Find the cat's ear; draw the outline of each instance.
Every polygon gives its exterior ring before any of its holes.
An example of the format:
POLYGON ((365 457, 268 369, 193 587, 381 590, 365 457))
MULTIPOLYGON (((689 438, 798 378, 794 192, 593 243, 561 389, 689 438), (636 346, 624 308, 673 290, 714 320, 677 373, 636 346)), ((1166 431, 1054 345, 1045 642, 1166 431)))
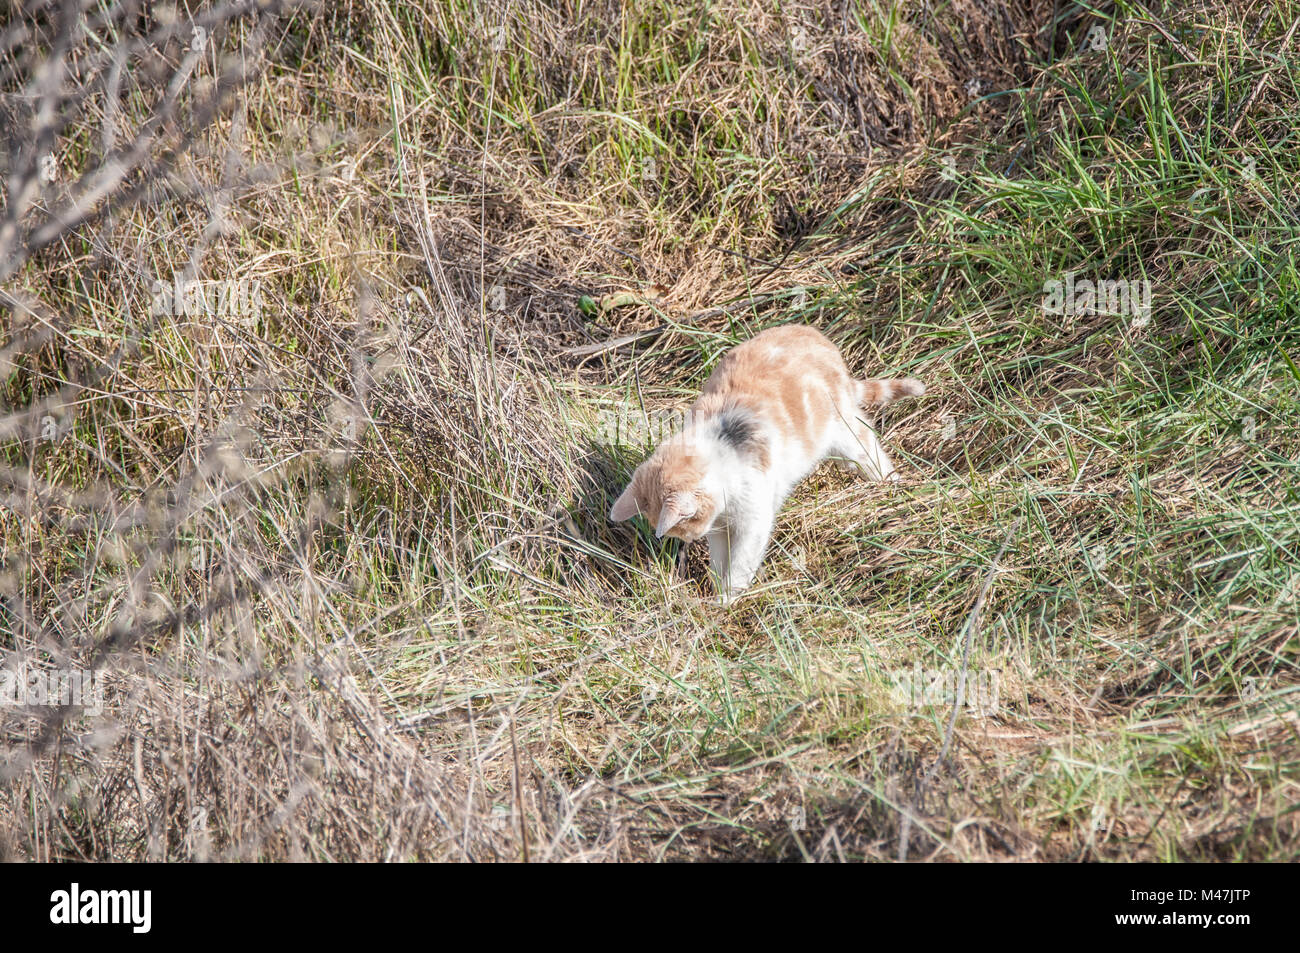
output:
POLYGON ((659 521, 656 530, 656 538, 661 538, 681 521, 695 515, 697 507, 693 499, 681 494, 673 494, 666 499, 661 509, 659 521))
POLYGON ((641 511, 634 487, 634 483, 630 483, 614 503, 609 515, 612 521, 622 521, 632 518, 641 511))

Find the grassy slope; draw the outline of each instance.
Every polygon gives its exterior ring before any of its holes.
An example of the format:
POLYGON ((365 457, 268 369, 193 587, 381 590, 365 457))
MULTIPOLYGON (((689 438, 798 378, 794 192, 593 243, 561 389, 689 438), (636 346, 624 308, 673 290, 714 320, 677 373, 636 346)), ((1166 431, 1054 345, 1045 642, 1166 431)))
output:
MULTIPOLYGON (((251 150, 271 154, 289 129, 332 123, 333 145, 313 149, 315 166, 244 196, 244 231, 213 257, 266 276, 279 306, 256 329, 193 348, 187 327, 163 328, 133 378, 183 392, 149 415, 138 402, 91 402, 77 424, 89 454, 67 445, 32 457, 50 482, 105 480, 134 496, 99 460, 113 458, 145 489, 188 472, 159 448, 196 447, 239 404, 229 387, 267 380, 314 396, 264 395, 244 453, 277 477, 235 511, 219 494, 179 528, 246 572, 279 565, 278 583, 241 613, 176 637, 198 657, 261 650, 274 686, 273 663, 318 643, 340 645, 384 709, 459 786, 454 797, 500 855, 540 857, 816 857, 1294 859, 1296 843, 1300 457, 1294 130, 1300 109, 1286 35, 1300 3, 1154 12, 1122 2, 1106 16, 1049 21, 1053 4, 1007 4, 995 20, 968 4, 857 4, 828 32, 819 12, 755 5, 518 5, 485 25, 470 4, 382 5, 317 20, 295 63, 249 94, 251 150), (711 603, 699 552, 676 580, 673 550, 641 528, 608 526, 603 513, 646 446, 605 433, 599 414, 682 407, 723 350, 766 326, 798 319, 826 329, 862 374, 915 374, 931 392, 891 410, 883 426, 907 477, 882 489, 826 467, 784 510, 758 592, 727 611, 711 603), (1151 281, 1153 320, 1044 312, 1043 281, 1066 274, 1151 281), (916 665, 999 679, 997 715, 949 720, 950 705, 908 707, 890 687, 916 665), (359 390, 371 423, 345 469, 299 465, 335 433, 359 390), (584 318, 577 298, 627 289, 647 300, 584 318), (615 351, 573 351, 635 332, 653 332, 615 351), (358 373, 348 348, 370 352, 372 372, 358 373), (1100 51, 1084 40, 1094 23, 1110 38, 1100 51), (329 517, 307 544, 314 506, 329 517)), ((33 604, 52 601, 63 542, 16 540, 25 523, 6 521, 6 538, 46 556, 47 574, 25 579, 33 604)), ((222 580, 181 567, 159 583, 176 603, 211 601, 222 580)), ((108 569, 89 589, 88 629, 111 624, 122 587, 108 569)), ((310 828, 265 852, 336 856, 310 828)), ((417 840, 413 855, 457 856, 456 848, 417 840)), ((351 803, 326 773, 321 803, 351 803)), ((218 846, 237 840, 226 817, 212 821, 218 846)), ((379 819, 357 837, 387 836, 379 819)))

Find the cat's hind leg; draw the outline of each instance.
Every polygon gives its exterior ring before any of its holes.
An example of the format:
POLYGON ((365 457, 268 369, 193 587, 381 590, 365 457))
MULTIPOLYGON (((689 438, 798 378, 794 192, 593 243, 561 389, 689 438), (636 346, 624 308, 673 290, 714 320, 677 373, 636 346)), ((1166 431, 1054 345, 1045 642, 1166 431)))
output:
POLYGON ((833 442, 832 454, 849 460, 870 479, 895 483, 899 478, 895 467, 882 445, 873 428, 854 414, 837 422, 838 432, 833 442))

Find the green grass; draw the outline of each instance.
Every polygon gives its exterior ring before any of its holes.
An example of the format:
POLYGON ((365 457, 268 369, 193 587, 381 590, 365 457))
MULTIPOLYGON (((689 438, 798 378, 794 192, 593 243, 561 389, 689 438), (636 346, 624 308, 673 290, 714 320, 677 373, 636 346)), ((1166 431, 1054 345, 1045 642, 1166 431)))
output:
MULTIPOLYGON (((150 592, 165 607, 210 606, 234 581, 266 573, 270 583, 140 649, 180 678, 244 687, 251 708, 199 704, 253 733, 258 711, 310 710, 335 720, 329 672, 348 673, 479 841, 416 825, 395 839, 399 856, 488 856, 529 858, 746 859, 1294 860, 1300 767, 1300 402, 1295 131, 1300 110, 1288 31, 1300 4, 1156 11, 1121 1, 1099 17, 1038 3, 1018 42, 964 4, 856 3, 847 34, 799 11, 751 4, 511 5, 501 50, 474 3, 391 6, 377 2, 317 22, 319 35, 247 93, 254 150, 273 156, 281 129, 323 116, 347 117, 302 171, 241 195, 242 228, 211 259, 264 276, 275 302, 260 326, 240 333, 170 324, 75 415, 75 443, 5 445, 3 463, 65 488, 107 485, 124 508, 201 474, 181 517, 95 536, 0 508, 3 539, 35 557, 5 583, 36 615, 97 637, 143 600, 126 581, 168 537, 207 541, 221 569, 159 568, 150 592), (820 469, 785 507, 756 591, 728 609, 715 604, 699 552, 676 571, 677 544, 604 515, 649 444, 602 431, 600 414, 627 407, 629 417, 686 406, 721 353, 763 328, 792 320, 822 327, 864 376, 917 375, 931 390, 890 410, 881 428, 906 477, 893 488, 820 469), (1151 316, 1049 313, 1044 282, 1066 276, 1151 282, 1151 316), (896 685, 918 668, 998 682, 995 714, 908 703, 896 685), (642 301, 584 317, 576 301, 631 289, 642 301), (229 459, 204 469, 204 448, 224 424, 239 435, 229 459), (364 408, 359 446, 339 441, 356 401, 364 408), (56 608, 72 589, 87 601, 79 616, 56 608), (1094 23, 1108 31, 1104 51, 1084 41, 1094 23), (601 352, 599 342, 645 332, 635 343, 601 352), (493 283, 507 290, 504 312, 490 307, 493 283), (811 48, 791 46, 801 21, 811 48)), ((383 812, 349 814, 350 841, 337 842, 292 810, 260 856, 382 856, 391 831, 383 812)), ((222 756, 265 768, 265 810, 302 779, 316 808, 346 814, 375 779, 250 753, 222 756)), ((124 318, 106 283, 78 285, 55 259, 27 269, 48 299, 97 304, 95 326, 114 339, 124 318)), ((135 857, 151 851, 127 809, 119 816, 76 820, 108 847, 67 835, 50 853, 135 857)), ((68 338, 10 375, 6 401, 24 407, 93 342, 68 338)), ((406 764, 365 732, 336 726, 303 749, 371 764, 406 764)), ((236 855, 246 816, 211 808, 212 849, 236 855)), ((181 245, 162 243, 157 273, 179 268, 181 245)), ((196 857, 191 841, 174 838, 160 853, 196 857)), ((383 793, 399 806, 412 796, 397 779, 383 793)), ((179 208, 176 228, 193 232, 196 212, 179 208)))

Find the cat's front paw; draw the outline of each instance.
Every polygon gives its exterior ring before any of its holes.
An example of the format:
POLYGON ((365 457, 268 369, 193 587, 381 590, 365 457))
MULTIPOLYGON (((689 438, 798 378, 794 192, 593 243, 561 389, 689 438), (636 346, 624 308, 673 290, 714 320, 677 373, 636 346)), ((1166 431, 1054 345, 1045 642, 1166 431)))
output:
POLYGON ((753 579, 733 581, 729 584, 721 584, 718 588, 718 600, 720 605, 724 607, 731 605, 746 593, 753 579))

